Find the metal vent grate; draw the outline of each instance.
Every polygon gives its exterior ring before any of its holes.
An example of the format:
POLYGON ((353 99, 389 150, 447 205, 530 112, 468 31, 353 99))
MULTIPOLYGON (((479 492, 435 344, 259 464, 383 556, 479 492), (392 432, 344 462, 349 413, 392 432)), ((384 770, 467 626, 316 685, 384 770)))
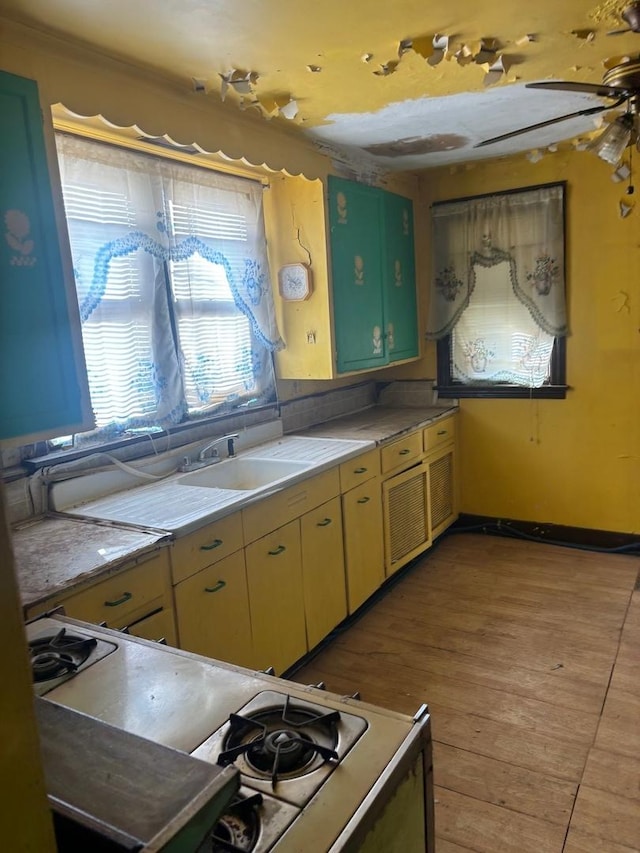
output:
POLYGON ((419 472, 413 477, 389 489, 388 498, 388 503, 390 538, 390 555, 392 563, 396 561, 425 543, 428 539, 428 535, 425 510, 425 478, 423 472, 419 472))
POLYGON ((450 517, 454 511, 453 480, 453 454, 449 453, 430 465, 430 489, 431 523, 432 530, 436 529, 450 517))

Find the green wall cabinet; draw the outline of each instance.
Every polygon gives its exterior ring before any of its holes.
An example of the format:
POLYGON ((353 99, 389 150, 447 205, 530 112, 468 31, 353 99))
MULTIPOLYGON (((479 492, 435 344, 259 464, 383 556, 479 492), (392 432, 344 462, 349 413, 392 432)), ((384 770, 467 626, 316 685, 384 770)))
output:
POLYGON ((12 443, 21 438, 27 440, 65 434, 92 426, 82 403, 87 400, 85 367, 82 361, 79 326, 75 296, 65 281, 59 234, 47 161, 43 121, 36 82, 0 71, 0 120, 3 129, 0 138, 0 264, 0 439, 12 443))
POLYGON ((414 358, 419 355, 412 207, 411 200, 384 190, 329 176, 329 215, 334 328, 337 370, 342 373, 385 366, 397 361, 414 358))

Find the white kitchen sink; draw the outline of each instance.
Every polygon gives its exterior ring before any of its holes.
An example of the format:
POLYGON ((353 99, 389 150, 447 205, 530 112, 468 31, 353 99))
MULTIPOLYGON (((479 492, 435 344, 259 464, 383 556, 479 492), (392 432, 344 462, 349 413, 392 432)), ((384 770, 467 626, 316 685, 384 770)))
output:
POLYGON ((278 459, 239 459, 233 458, 184 475, 176 481, 178 485, 203 487, 241 491, 251 491, 299 474, 313 466, 309 462, 289 461, 278 459))

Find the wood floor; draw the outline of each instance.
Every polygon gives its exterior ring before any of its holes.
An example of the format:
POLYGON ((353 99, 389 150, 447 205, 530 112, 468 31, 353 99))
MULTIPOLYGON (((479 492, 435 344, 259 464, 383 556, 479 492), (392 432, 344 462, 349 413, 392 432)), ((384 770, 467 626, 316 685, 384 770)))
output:
POLYGON ((627 853, 640 850, 640 589, 633 592, 640 565, 638 557, 610 555, 482 535, 457 534, 446 537, 358 620, 293 677, 304 684, 325 680, 328 689, 343 695, 359 690, 364 700, 411 715, 426 701, 433 716, 437 853, 627 853))

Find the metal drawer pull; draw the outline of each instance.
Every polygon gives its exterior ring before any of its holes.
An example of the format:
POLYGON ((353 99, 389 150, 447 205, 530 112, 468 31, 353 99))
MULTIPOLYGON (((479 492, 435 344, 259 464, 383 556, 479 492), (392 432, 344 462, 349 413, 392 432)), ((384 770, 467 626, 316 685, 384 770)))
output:
POLYGON ((280 554, 286 550, 286 547, 283 545, 278 545, 276 549, 268 551, 269 556, 270 555, 275 556, 280 554))
POLYGON ((361 504, 365 504, 369 502, 370 501, 370 497, 366 496, 368 497, 364 497, 357 500, 357 503, 361 504))
POLYGON ((121 598, 111 601, 105 601, 103 606, 114 607, 121 605, 133 598, 133 594, 129 592, 124 592, 121 598))
POLYGON ((209 544, 200 546, 200 550, 208 551, 217 548, 223 544, 223 540, 219 539, 215 539, 209 544))
POLYGON ((322 527, 328 526, 332 523, 332 519, 330 518, 325 518, 325 519, 317 523, 317 526, 322 527))
POLYGON ((404 450, 399 451, 399 455, 405 455, 410 453, 412 451, 408 448, 402 449, 404 450))
POLYGON ((446 435, 448 431, 446 430, 439 430, 437 433, 437 435, 446 435))
POLYGON ((361 467, 354 469, 354 473, 357 474, 359 474, 366 473, 368 469, 365 467, 361 467))
POLYGON ((226 582, 224 580, 220 580, 212 587, 205 587, 204 590, 207 593, 214 593, 220 590, 226 586, 226 582))

